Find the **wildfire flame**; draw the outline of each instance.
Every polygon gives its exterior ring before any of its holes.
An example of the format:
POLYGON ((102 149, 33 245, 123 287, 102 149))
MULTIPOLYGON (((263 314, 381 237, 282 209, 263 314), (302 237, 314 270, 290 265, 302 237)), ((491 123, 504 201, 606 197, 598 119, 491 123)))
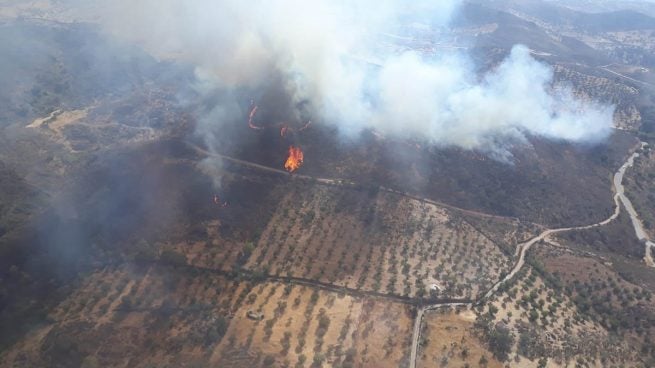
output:
POLYGON ((254 125, 253 121, 257 111, 258 107, 258 106, 253 103, 252 102, 252 107, 250 112, 249 115, 248 124, 249 128, 256 130, 262 130, 265 128, 258 126, 254 125))
POLYGON ((290 173, 295 171, 301 167, 303 163, 304 156, 302 151, 299 147, 289 146, 289 156, 284 165, 285 169, 290 173))

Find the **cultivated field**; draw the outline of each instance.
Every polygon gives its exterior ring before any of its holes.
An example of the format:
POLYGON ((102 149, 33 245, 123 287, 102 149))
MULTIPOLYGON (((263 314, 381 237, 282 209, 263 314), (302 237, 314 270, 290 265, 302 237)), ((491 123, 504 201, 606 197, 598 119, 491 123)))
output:
POLYGON ((268 274, 311 279, 355 289, 413 297, 427 297, 432 290, 434 297, 474 297, 493 284, 510 266, 510 259, 490 240, 465 221, 445 209, 401 196, 380 191, 365 192, 335 187, 313 186, 287 195, 263 232, 245 267, 268 274))
POLYGON ((254 284, 246 280, 232 280, 210 272, 164 266, 152 266, 145 269, 134 266, 106 267, 88 277, 48 316, 49 323, 37 329, 2 356, 1 366, 154 367, 199 367, 206 366, 235 367, 303 366, 326 367, 401 367, 407 365, 412 323, 412 309, 407 305, 375 299, 363 299, 304 287, 278 283, 254 284))
POLYGON ((479 367, 498 368, 504 366, 496 360, 476 334, 474 327, 476 316, 471 310, 455 311, 448 309, 428 312, 425 316, 422 335, 420 360, 416 366, 421 368, 434 367, 479 367))
POLYGON ((157 266, 145 268, 133 266, 106 267, 84 278, 78 287, 49 314, 47 324, 33 331, 31 336, 9 350, 3 357, 2 366, 35 366, 134 367, 179 367, 181 363, 188 364, 206 361, 212 346, 219 342, 225 331, 232 315, 237 311, 252 288, 252 283, 229 280, 219 276, 157 266))
POLYGON ((528 367, 536 367, 545 362, 555 367, 570 365, 600 367, 638 366, 645 357, 639 355, 639 347, 646 346, 644 351, 650 351, 648 343, 653 319, 647 311, 653 308, 649 292, 624 280, 607 266, 593 258, 581 256, 570 250, 541 242, 534 252, 538 253, 528 261, 533 266, 524 268, 515 279, 502 287, 499 293, 483 306, 476 307, 477 317, 476 325, 482 333, 482 337, 494 354, 502 356, 528 367), (627 338, 621 342, 613 338, 618 332, 627 338))
POLYGON ((407 365, 411 335, 412 315, 410 307, 375 299, 365 300, 341 294, 321 291, 307 287, 276 283, 268 283, 257 286, 246 298, 245 304, 235 315, 221 344, 214 349, 211 360, 221 367, 242 367, 257 364, 259 356, 267 367, 274 362, 280 367, 302 367, 306 366, 321 367, 401 367, 407 365), (248 318, 247 312, 263 313, 259 321, 248 318))

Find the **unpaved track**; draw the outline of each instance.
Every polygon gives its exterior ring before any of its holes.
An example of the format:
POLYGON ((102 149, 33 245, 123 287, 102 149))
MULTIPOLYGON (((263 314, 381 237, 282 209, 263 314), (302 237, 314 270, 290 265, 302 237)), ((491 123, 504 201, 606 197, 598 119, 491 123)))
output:
POLYGON ((610 65, 598 67, 598 68, 614 75, 625 79, 651 88, 655 87, 653 84, 639 80, 633 78, 617 72, 610 69, 608 67, 612 65, 611 63, 610 65))
MULTIPOLYGON (((223 160, 243 166, 282 175, 293 178, 315 182, 326 185, 356 186, 359 185, 355 182, 343 179, 323 178, 299 174, 291 174, 286 171, 255 163, 208 151, 194 144, 187 142, 188 146, 199 154, 219 158, 223 160)), ((513 221, 518 221, 518 218, 497 215, 461 208, 451 205, 433 200, 421 197, 405 192, 389 188, 383 186, 379 186, 379 190, 389 193, 396 194, 422 202, 453 210, 462 213, 479 217, 508 220, 513 221)), ((543 225, 534 223, 534 225, 544 228, 543 225)))
MULTIPOLYGON (((626 170, 634 164, 634 159, 639 156, 639 152, 634 152, 620 168, 615 174, 613 180, 615 209, 613 214, 605 220, 594 224, 582 226, 551 229, 546 230, 537 236, 523 243, 518 244, 516 248, 518 258, 513 268, 509 273, 490 288, 483 296, 473 303, 453 303, 435 304, 422 307, 418 309, 414 327, 414 334, 412 342, 409 368, 415 368, 416 366, 422 321, 425 312, 429 310, 447 307, 468 306, 476 305, 489 298, 495 294, 502 285, 510 280, 521 270, 525 263, 525 257, 530 248, 535 244, 543 240, 547 240, 550 235, 576 230, 582 230, 594 228, 606 225, 613 221, 619 216, 621 209, 620 203, 623 203, 631 217, 632 223, 638 238, 645 242, 646 250, 644 260, 650 266, 655 266, 651 254, 651 249, 655 247, 655 243, 648 240, 637 214, 629 200, 625 195, 624 187, 622 183, 626 170)), ((642 149, 646 145, 642 141, 641 145, 642 149)))
MULTIPOLYGON (((516 246, 517 261, 511 271, 489 289, 483 296, 472 302, 466 301, 439 302, 418 307, 414 325, 409 368, 416 368, 422 321, 425 312, 436 309, 454 307, 470 307, 478 304, 494 295, 502 285, 512 279, 522 268, 525 264, 525 256, 533 245, 547 239, 550 235, 576 230, 584 230, 607 225, 619 216, 622 202, 631 218, 637 237, 645 243, 645 261, 650 267, 655 267, 651 253, 652 248, 655 248, 655 243, 649 240, 636 211, 625 194, 625 189, 622 183, 626 170, 634 165, 634 159, 639 156, 639 152, 634 152, 614 175, 613 181, 615 209, 613 214, 603 221, 589 225, 551 229, 547 229, 537 236, 516 246)), ((195 145, 189 144, 191 148, 202 154, 215 157, 244 166, 287 176, 292 175, 285 171, 207 151, 195 145)), ((464 213, 491 218, 502 218, 514 221, 517 219, 487 214, 459 208, 385 187, 379 187, 383 191, 404 196, 424 202, 444 207, 464 213)), ((296 178, 315 181, 323 184, 353 186, 357 183, 339 179, 318 178, 305 175, 293 174, 292 176, 296 178)), ((642 142, 642 148, 647 144, 642 142)))
POLYGON ((413 337, 410 356, 410 367, 414 368, 416 365, 422 323, 422 319, 425 313, 430 310, 434 310, 442 308, 459 307, 469 307, 473 305, 473 303, 466 303, 456 302, 454 303, 445 303, 435 304, 423 307, 419 307, 417 310, 417 314, 414 323, 413 333, 413 337))
MULTIPOLYGON (((644 260, 648 266, 655 267, 655 263, 653 260, 651 250, 655 247, 655 243, 649 239, 647 234, 637 212, 629 199, 625 194, 625 190, 622 182, 623 176, 628 168, 633 167, 634 161, 639 155, 638 153, 634 153, 624 165, 619 170, 614 178, 614 184, 617 189, 617 196, 623 204, 627 212, 630 216, 633 227, 635 231, 635 234, 639 240, 643 242, 645 246, 645 253, 644 260)), ((641 143, 641 148, 645 148, 648 144, 644 142, 641 143)))

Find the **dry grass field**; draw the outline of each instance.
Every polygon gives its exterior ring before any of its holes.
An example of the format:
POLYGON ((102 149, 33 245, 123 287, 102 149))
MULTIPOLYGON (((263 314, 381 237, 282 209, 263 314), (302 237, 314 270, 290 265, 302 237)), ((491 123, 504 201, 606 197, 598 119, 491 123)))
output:
POLYGON ((0 365, 9 367, 44 366, 161 367, 268 367, 274 364, 281 367, 325 366, 400 367, 407 365, 412 322, 412 307, 377 299, 363 299, 301 286, 277 283, 261 283, 256 285, 247 281, 231 280, 206 272, 153 265, 143 272, 132 266, 107 267, 91 275, 50 314, 48 324, 37 329, 3 356, 0 365), (249 318, 249 313, 261 313, 261 320, 249 318))
POLYGON ((264 231, 246 267, 272 274, 311 279, 360 290, 366 290, 410 297, 428 297, 431 285, 437 285, 434 296, 461 297, 474 297, 487 288, 510 268, 510 259, 489 239, 455 214, 442 208, 398 195, 381 192, 363 194, 357 191, 331 187, 313 186, 308 190, 288 194, 264 231))
POLYGON ((503 367, 502 363, 495 359, 476 335, 474 326, 476 315, 470 310, 457 311, 449 310, 435 310, 425 315, 421 346, 422 352, 417 367, 423 368, 432 367, 477 367, 498 368, 503 367))
POLYGON ((236 313, 222 342, 213 350, 211 361, 222 367, 244 367, 243 359, 249 359, 253 364, 257 364, 257 357, 262 357, 263 366, 268 366, 274 362, 281 367, 301 367, 305 366, 322 367, 399 367, 407 365, 412 322, 411 309, 407 306, 375 299, 365 300, 335 293, 319 291, 308 287, 268 283, 257 286, 247 297, 245 305, 236 313), (248 311, 262 314, 262 319, 258 321, 247 318, 248 311))
MULTIPOLYGON (((115 33, 97 16, 115 6, 85 1, 0 0, 0 69, 7 70, 0 96, 0 295, 0 368, 360 368, 474 367, 493 368, 655 368, 655 271, 643 262, 644 248, 624 210, 615 219, 612 178, 641 140, 653 140, 653 42, 652 18, 634 23, 620 14, 572 14, 563 6, 554 13, 533 8, 539 1, 464 1, 450 20, 454 29, 413 20, 411 7, 398 16, 400 24, 382 33, 366 26, 366 38, 355 37, 344 52, 316 68, 362 72, 363 98, 354 100, 376 118, 357 125, 358 117, 325 112, 342 103, 304 73, 301 43, 288 48, 272 32, 253 32, 236 56, 258 49, 252 63, 230 77, 219 69, 233 65, 193 49, 198 43, 184 41, 202 25, 153 43, 118 36, 124 32, 141 38, 177 24, 166 21, 141 34, 130 27, 115 33), (422 96, 405 105, 409 118, 428 123, 399 133, 384 128, 388 86, 396 75, 386 64, 419 60, 435 67, 452 65, 463 88, 431 85, 442 75, 428 73, 425 87, 409 79, 397 85, 410 93, 447 94, 446 103, 424 105, 422 96), (587 103, 614 108, 614 126, 605 138, 583 120, 569 131, 544 129, 544 121, 582 115, 587 103), (550 66, 554 77, 539 84, 541 71, 511 48, 525 44, 536 61, 550 66), (525 109, 516 98, 502 108, 517 81, 519 88, 538 87, 525 109), (303 151, 303 164, 292 173, 284 170, 290 146, 303 151), (509 109, 509 120, 477 115, 509 109), (478 97, 486 107, 459 112, 478 97), (417 53, 405 61, 405 51, 417 53)), ((625 176, 624 187, 651 236, 655 235, 655 156, 646 145, 625 176)), ((272 31, 280 25, 255 9, 244 8, 244 22, 272 31)), ((230 41, 228 24, 203 33, 202 40, 230 41)), ((183 4, 195 21, 213 17, 190 10, 199 4, 183 4)), ((115 8, 121 22, 139 19, 115 8)), ((241 14, 235 1, 228 10, 241 14)))

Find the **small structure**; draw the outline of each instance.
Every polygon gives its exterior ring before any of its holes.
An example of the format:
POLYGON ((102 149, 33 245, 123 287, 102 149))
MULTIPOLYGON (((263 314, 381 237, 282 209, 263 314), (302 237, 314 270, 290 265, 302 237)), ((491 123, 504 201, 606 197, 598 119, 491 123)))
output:
POLYGON ((434 283, 430 285, 430 291, 436 292, 440 292, 442 291, 442 287, 438 284, 436 283, 434 283))
POLYGON ((247 317, 252 320, 259 321, 263 320, 264 316, 263 313, 259 312, 254 312, 256 311, 249 310, 247 313, 247 317))

